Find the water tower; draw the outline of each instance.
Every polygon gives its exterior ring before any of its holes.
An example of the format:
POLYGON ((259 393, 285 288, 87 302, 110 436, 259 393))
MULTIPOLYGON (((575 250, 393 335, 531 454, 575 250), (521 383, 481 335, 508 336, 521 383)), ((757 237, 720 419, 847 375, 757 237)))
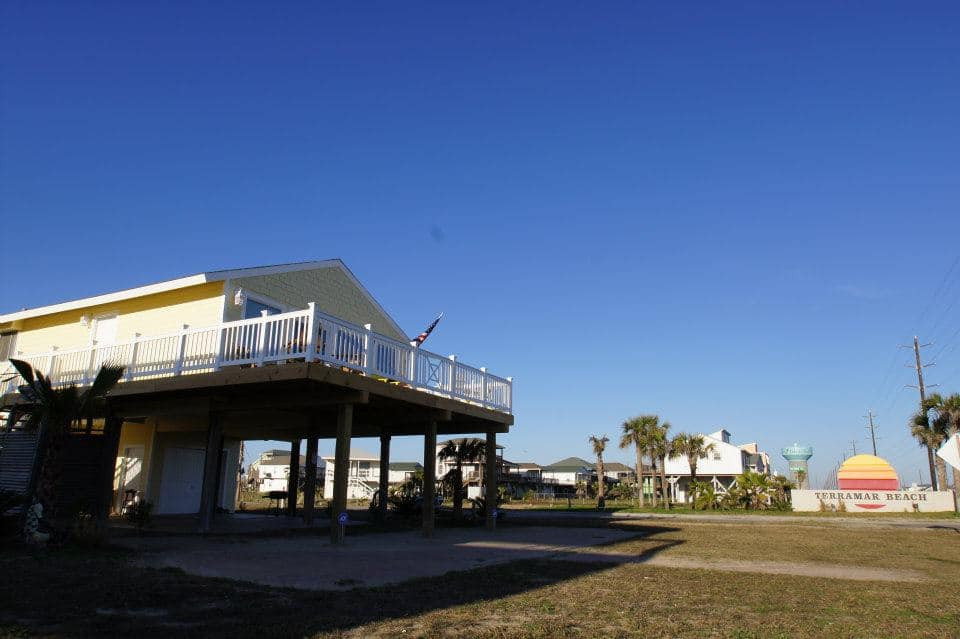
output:
POLYGON ((794 443, 793 445, 783 448, 781 452, 783 458, 787 460, 790 471, 797 483, 798 489, 809 489, 809 483, 808 460, 813 456, 813 449, 809 446, 804 446, 794 443))

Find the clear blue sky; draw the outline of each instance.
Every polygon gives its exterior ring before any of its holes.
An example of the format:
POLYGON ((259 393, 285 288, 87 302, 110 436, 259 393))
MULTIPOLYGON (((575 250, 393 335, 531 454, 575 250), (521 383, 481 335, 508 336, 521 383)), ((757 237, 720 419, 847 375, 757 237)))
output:
MULTIPOLYGON (((442 309, 447 316, 426 346, 516 378, 516 427, 504 438, 508 457, 548 463, 569 455, 589 457, 588 434, 615 434, 624 417, 656 411, 679 429, 709 431, 725 426, 739 443, 757 440, 771 453, 796 440, 814 445, 813 479, 819 479, 852 445, 867 449, 864 413, 877 411, 881 450, 909 480, 926 461, 904 431, 915 398, 902 344, 918 332, 939 358, 928 376, 945 390, 960 390, 960 267, 942 282, 958 253, 960 182, 960 18, 956 3, 763 3, 736 8, 709 3, 487 3, 289 5, 229 3, 134 7, 127 3, 4 3, 0 9, 0 201, 8 246, 0 284, 2 310, 39 305, 210 269, 341 257, 408 332, 417 333, 442 309)), ((420 458, 420 442, 411 438, 395 443, 395 458, 420 458)))

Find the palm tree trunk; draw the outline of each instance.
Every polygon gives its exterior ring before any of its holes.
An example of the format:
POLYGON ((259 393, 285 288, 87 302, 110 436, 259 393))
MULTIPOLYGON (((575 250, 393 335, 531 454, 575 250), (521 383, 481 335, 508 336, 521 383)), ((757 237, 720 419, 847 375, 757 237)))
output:
POLYGON ((690 483, 688 489, 685 494, 685 503, 689 503, 691 493, 693 484, 696 482, 697 472, 696 473, 697 466, 696 461, 691 459, 689 462, 691 472, 691 476, 690 483))
POLYGON ((935 459, 933 449, 929 444, 926 448, 927 448, 929 467, 931 487, 931 490, 938 490, 937 481, 935 475, 935 459))
POLYGON ((660 479, 661 493, 664 507, 669 507, 670 502, 667 494, 665 468, 665 462, 666 458, 662 456, 660 459, 660 479))
POLYGON ((462 463, 458 460, 456 468, 456 475, 454 479, 453 512, 455 520, 459 521, 462 516, 462 490, 463 484, 462 463))
POLYGON ((938 490, 948 490, 949 487, 947 477, 946 465, 944 461, 938 457, 935 462, 936 464, 938 490))
POLYGON ((654 508, 659 506, 658 494, 656 485, 657 481, 657 477, 656 458, 650 450, 648 450, 648 455, 651 460, 651 476, 652 498, 652 504, 654 508))
POLYGON ((643 470, 641 449, 637 446, 636 451, 636 468, 638 483, 638 504, 641 508, 645 506, 645 496, 643 488, 644 475, 643 470))

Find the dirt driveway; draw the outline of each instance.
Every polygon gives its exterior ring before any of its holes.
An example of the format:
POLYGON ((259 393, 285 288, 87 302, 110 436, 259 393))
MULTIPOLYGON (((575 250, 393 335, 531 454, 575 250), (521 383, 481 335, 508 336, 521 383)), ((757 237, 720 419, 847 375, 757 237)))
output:
POLYGON ((592 528, 501 527, 492 533, 480 528, 438 529, 432 539, 423 538, 418 531, 350 536, 342 546, 332 546, 325 536, 265 537, 203 537, 182 536, 117 539, 118 544, 140 551, 139 561, 152 568, 175 567, 192 574, 249 581, 274 586, 321 590, 381 585, 523 559, 578 556, 589 547, 637 537, 637 532, 592 528))

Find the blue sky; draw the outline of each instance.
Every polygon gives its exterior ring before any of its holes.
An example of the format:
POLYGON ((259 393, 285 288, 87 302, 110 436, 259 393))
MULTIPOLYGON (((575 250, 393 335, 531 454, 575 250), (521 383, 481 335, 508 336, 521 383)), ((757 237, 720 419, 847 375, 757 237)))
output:
MULTIPOLYGON (((116 3, 10 3, 0 8, 0 206, 12 244, 0 280, 2 310, 34 306, 211 269, 340 256, 409 333, 416 333, 441 310, 447 315, 426 347, 516 378, 516 427, 503 441, 509 458, 548 463, 569 455, 589 457, 588 434, 615 434, 624 417, 655 411, 681 430, 729 429, 737 442, 756 441, 772 452, 796 440, 813 444, 815 482, 853 446, 866 450, 865 412, 878 412, 879 448, 909 480, 926 461, 904 430, 915 401, 907 352, 896 349, 919 333, 939 362, 927 374, 943 390, 960 390, 960 268, 949 271, 959 253, 960 17, 955 4, 854 3, 650 4, 627 3, 343 4, 187 3, 150 7, 116 3)), ((395 458, 420 458, 419 440, 397 440, 395 458)))

